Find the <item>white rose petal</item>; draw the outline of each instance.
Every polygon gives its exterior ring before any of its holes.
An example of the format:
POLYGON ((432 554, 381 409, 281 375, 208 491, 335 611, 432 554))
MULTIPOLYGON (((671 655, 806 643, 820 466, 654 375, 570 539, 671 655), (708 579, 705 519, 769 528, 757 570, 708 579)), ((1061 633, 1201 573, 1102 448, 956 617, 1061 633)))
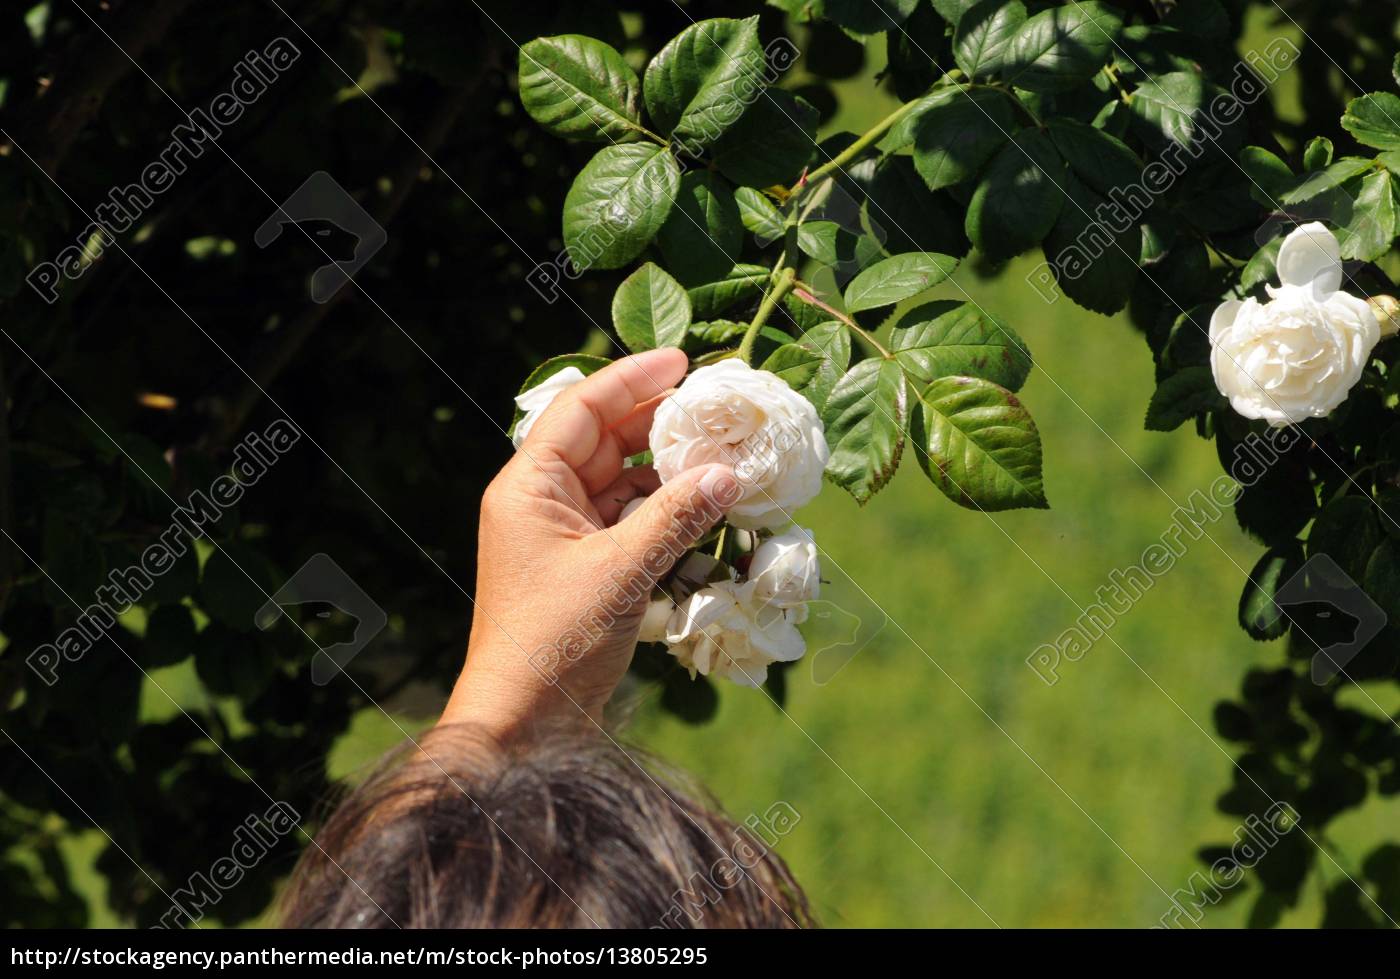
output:
POLYGON ((754 601, 782 608, 791 608, 800 606, 819 597, 820 589, 820 572, 819 553, 811 531, 804 528, 793 529, 762 542, 754 553, 748 572, 748 580, 754 584, 754 601))
POLYGON ((790 611, 754 604, 752 585, 722 581, 693 593, 672 614, 665 639, 671 653, 694 675, 721 676, 741 685, 756 687, 765 681, 770 663, 796 661, 805 653, 805 643, 795 624, 796 615, 790 611))
POLYGON ((738 503, 728 510, 727 520, 736 527, 754 529, 788 525, 791 511, 813 499, 821 489, 822 475, 829 455, 821 422, 812 404, 771 372, 754 369, 738 359, 728 359, 696 370, 675 393, 658 407, 649 436, 654 465, 663 483, 696 465, 719 462, 732 466, 744 491, 738 503))
POLYGON ((586 375, 577 367, 570 366, 562 369, 516 397, 515 402, 518 408, 525 413, 516 426, 512 435, 512 442, 518 449, 537 420, 560 393, 584 379, 586 375))
POLYGON ((1209 327, 1212 371, 1218 388, 1228 397, 1234 410, 1245 417, 1263 419, 1277 427, 1328 414, 1343 402, 1359 378, 1381 333, 1373 309, 1365 302, 1339 289, 1343 277, 1337 238, 1320 222, 1311 222, 1292 231, 1281 244, 1277 264, 1282 285, 1268 288, 1269 302, 1260 303, 1253 299, 1224 301, 1215 311, 1209 327))
POLYGON ((665 641, 668 629, 668 623, 676 607, 670 598, 654 598, 649 603, 644 613, 639 636, 639 642, 652 643, 660 643, 665 641))

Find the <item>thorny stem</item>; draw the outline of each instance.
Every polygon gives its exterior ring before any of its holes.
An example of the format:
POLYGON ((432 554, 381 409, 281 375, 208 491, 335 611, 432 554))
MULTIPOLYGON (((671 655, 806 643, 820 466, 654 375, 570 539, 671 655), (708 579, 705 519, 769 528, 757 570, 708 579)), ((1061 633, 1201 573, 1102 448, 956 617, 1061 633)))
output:
POLYGON ((831 306, 814 295, 805 283, 798 283, 793 293, 796 298, 805 303, 821 309, 840 321, 850 330, 863 338, 873 346, 884 359, 893 359, 893 354, 872 333, 856 324, 850 316, 831 306))
POLYGON ((747 363, 751 361, 754 345, 759 331, 783 297, 791 290, 795 281, 795 270, 789 267, 780 269, 776 274, 774 285, 769 289, 748 328, 737 351, 737 357, 747 363))
POLYGON ((788 191, 789 198, 798 195, 807 187, 831 173, 842 168, 860 155, 919 104, 917 99, 902 105, 879 122, 844 150, 806 175, 788 191))

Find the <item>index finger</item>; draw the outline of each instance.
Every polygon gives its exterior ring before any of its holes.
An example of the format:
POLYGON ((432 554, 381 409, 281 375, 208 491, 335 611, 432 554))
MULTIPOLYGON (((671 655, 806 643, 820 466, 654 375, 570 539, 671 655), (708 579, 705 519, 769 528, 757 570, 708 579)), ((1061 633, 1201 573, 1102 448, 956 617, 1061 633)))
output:
POLYGON ((626 418, 640 405, 659 397, 683 377, 688 365, 688 357, 679 348, 662 348, 623 358, 581 381, 560 395, 531 429, 524 446, 532 450, 549 449, 573 468, 583 465, 595 452, 604 431, 626 418))

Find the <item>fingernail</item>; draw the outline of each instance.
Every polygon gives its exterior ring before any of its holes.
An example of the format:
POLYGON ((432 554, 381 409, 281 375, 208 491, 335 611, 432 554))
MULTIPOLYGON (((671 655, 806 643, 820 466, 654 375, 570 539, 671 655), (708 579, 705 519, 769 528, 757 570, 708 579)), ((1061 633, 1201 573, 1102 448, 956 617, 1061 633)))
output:
POLYGON ((697 486, 700 493, 708 500, 721 509, 726 509, 737 503, 742 493, 742 488, 729 467, 717 464, 712 466, 701 478, 697 486))

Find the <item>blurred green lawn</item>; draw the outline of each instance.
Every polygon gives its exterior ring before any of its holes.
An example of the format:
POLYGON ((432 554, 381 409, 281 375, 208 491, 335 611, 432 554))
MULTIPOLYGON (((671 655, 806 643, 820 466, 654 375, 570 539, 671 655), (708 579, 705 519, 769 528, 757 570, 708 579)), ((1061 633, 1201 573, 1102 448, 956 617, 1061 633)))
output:
MULTIPOLYGON (((1112 570, 1132 564, 1169 527, 1174 506, 1220 474, 1213 448, 1186 428, 1167 436, 1143 431, 1142 417, 1154 381, 1147 346, 1125 321, 1088 314, 1064 298, 1047 305, 1023 279, 1035 262, 1027 258, 986 282, 967 269, 919 300, 972 298, 1015 326, 1037 361, 1022 395, 1042 430, 1049 510, 991 515, 959 509, 935 490, 908 455, 894 482, 863 511, 833 486, 799 515, 827 554, 828 600, 858 613, 870 610, 844 576, 858 582, 891 619, 829 683, 814 683, 810 657, 790 671, 786 713, 761 693, 722 684, 720 714, 706 727, 689 727, 643 702, 627 736, 701 778, 740 820, 783 800, 800 813, 800 823, 778 844, 826 926, 989 926, 1146 926, 1168 910, 1167 894, 1188 883, 1200 845, 1229 841, 1238 822, 1215 812, 1214 798, 1229 785, 1230 747, 1216 739, 1209 715, 1215 702, 1234 693, 1247 667, 1280 663, 1282 643, 1254 644, 1234 622, 1240 586, 1259 553, 1227 514, 1112 629, 1084 658, 1048 687, 1024 663, 1031 651, 1070 626, 1112 570)), ((399 740, 399 730, 374 708, 363 712, 332 758, 333 773, 353 774, 399 740)), ((1336 822, 1332 839, 1344 868, 1396 825, 1400 804, 1373 802, 1336 822)), ((840 87, 841 110, 828 129, 864 129, 894 105, 872 90, 873 69, 840 87)), ((103 881, 89 869, 102 841, 92 832, 70 848, 94 905, 94 924, 116 924, 102 906, 103 881)), ((1243 923, 1250 897, 1211 908, 1202 924, 1216 927, 1243 923)), ((805 628, 813 650, 846 640, 840 616, 805 628)), ((1313 887, 1284 924, 1316 925, 1321 887, 1313 887)), ((194 678, 170 675, 161 683, 199 699, 194 678)), ((1322 859, 1322 881, 1340 879, 1341 871, 1322 859)), ((426 721, 402 718, 405 728, 419 731, 426 721)))

